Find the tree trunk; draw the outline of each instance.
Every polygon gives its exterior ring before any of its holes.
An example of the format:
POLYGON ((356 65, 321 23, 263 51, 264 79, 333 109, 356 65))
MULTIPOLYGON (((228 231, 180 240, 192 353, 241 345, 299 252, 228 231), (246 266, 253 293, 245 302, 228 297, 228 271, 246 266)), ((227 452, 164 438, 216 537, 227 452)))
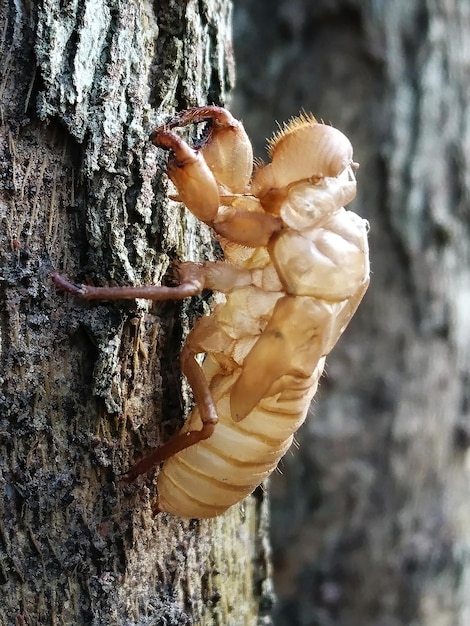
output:
POLYGON ((206 103, 223 104, 233 80, 229 0, 139 2, 115 0, 21 3, 0 2, 0 19, 4 50, 1 72, 1 235, 0 332, 2 389, 0 399, 0 624, 126 624, 269 624, 263 616, 271 601, 266 541, 267 507, 262 491, 215 521, 182 521, 164 513, 152 518, 150 504, 156 493, 155 482, 146 477, 125 488, 118 477, 148 449, 174 433, 188 407, 188 392, 181 393, 178 357, 183 337, 195 314, 207 306, 201 297, 194 306, 168 303, 151 307, 146 302, 81 304, 53 288, 49 277, 53 268, 79 282, 135 284, 161 281, 174 260, 214 258, 211 233, 174 202, 167 205, 163 157, 147 140, 150 129, 175 110, 206 103))
POLYGON ((467 44, 470 20, 467 0, 446 3, 402 0, 386 2, 283 0, 279 2, 239 0, 235 12, 238 89, 234 112, 243 118, 250 136, 258 135, 258 155, 275 119, 283 121, 302 107, 343 130, 352 140, 359 163, 357 212, 370 220, 372 283, 359 312, 331 357, 310 418, 299 435, 300 450, 286 457, 281 476, 273 478, 273 541, 276 589, 280 599, 275 625, 382 626, 465 626, 470 623, 470 537, 469 422, 470 338, 469 93, 470 48, 467 44))

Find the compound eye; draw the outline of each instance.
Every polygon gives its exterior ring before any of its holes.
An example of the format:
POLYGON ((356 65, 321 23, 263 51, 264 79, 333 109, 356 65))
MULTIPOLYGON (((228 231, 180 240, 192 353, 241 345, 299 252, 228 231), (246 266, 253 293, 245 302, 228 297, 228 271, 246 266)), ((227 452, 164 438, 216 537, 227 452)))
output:
POLYGON ((287 226, 295 230, 301 231, 311 227, 333 208, 331 199, 325 189, 314 187, 308 183, 301 183, 292 186, 288 192, 287 196, 280 208, 280 217, 287 226))
POLYGON ((289 187, 287 195, 280 208, 280 217, 288 227, 298 231, 302 231, 316 226, 335 211, 347 204, 355 197, 356 189, 356 181, 342 178, 322 178, 316 183, 306 181, 294 184, 289 187))

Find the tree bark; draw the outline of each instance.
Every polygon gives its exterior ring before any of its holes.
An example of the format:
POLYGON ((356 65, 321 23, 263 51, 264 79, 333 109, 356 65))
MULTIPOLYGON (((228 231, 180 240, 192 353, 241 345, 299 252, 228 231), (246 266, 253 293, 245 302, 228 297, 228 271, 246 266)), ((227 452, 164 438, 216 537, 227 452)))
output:
POLYGON ((336 626, 467 625, 470 619, 470 555, 469 406, 470 355, 469 112, 468 78, 470 65, 468 1, 447 3, 400 0, 389 2, 342 0, 283 0, 279 2, 239 0, 235 12, 237 67, 240 79, 233 111, 244 119, 249 135, 258 137, 257 154, 261 156, 262 142, 272 131, 272 119, 285 120, 302 108, 342 129, 351 138, 359 163, 356 211, 370 220, 372 279, 370 290, 340 345, 333 352, 310 419, 299 435, 300 451, 286 457, 281 475, 273 479, 273 548, 279 606, 275 624, 336 626))
POLYGON ((151 476, 125 488, 118 477, 149 448, 176 432, 189 405, 187 388, 181 394, 178 357, 183 337, 195 315, 208 306, 201 297, 194 306, 168 303, 151 307, 146 302, 81 304, 51 286, 50 273, 54 269, 79 282, 128 285, 162 281, 174 260, 214 258, 212 234, 177 204, 166 202, 165 159, 147 140, 150 129, 176 110, 205 103, 223 104, 233 81, 230 22, 232 9, 228 0, 141 2, 114 0, 45 0, 34 4, 0 1, 0 21, 4 49, 1 73, 1 214, 0 351, 2 388, 0 399, 0 624, 126 624, 265 624, 272 597, 269 579, 266 500, 262 491, 215 521, 182 521, 164 513, 152 518, 150 505, 157 488, 151 476))

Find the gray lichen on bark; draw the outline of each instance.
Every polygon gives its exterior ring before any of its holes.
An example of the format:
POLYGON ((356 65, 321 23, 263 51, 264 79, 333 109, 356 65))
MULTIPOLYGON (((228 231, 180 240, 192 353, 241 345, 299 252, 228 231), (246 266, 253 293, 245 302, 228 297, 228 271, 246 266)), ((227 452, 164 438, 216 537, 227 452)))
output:
MULTIPOLYGON (((71 2, 64 11, 60 2, 47 2, 38 12, 37 40, 35 48, 41 80, 41 88, 38 95, 38 114, 43 119, 58 119, 82 149, 81 175, 85 177, 86 228, 89 263, 93 270, 123 284, 159 283, 170 263, 165 248, 156 253, 156 241, 163 241, 166 249, 175 249, 180 258, 187 254, 187 241, 197 242, 194 236, 195 221, 190 218, 183 225, 176 211, 171 218, 155 210, 163 203, 165 188, 159 182, 158 172, 164 168, 164 157, 152 148, 147 139, 151 127, 165 118, 174 107, 202 103, 213 92, 222 102, 231 86, 231 67, 226 60, 230 13, 223 3, 216 3, 216 9, 223 9, 216 22, 211 13, 215 9, 211 3, 201 15, 196 2, 176 4, 172 13, 160 7, 160 16, 136 3, 91 1, 85 3, 71 2), (158 87, 158 98, 151 93, 158 87)), ((109 412, 122 412, 122 394, 116 380, 116 367, 120 343, 120 326, 100 333, 89 327, 99 345, 95 391, 104 398, 109 412)), ((204 248, 206 252, 212 247, 206 234, 204 248)), ((61 271, 75 272, 75 268, 64 266, 61 271)))

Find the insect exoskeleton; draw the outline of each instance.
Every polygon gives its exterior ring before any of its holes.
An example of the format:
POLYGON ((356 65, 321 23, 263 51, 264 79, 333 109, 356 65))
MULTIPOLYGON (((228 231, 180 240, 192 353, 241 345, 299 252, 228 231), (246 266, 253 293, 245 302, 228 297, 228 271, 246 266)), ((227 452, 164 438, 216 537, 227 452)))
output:
POLYGON ((370 280, 366 221, 343 207, 355 197, 356 185, 351 144, 343 133, 304 114, 288 122, 269 142, 270 163, 258 167, 252 177, 253 162, 251 145, 241 123, 220 107, 208 106, 181 112, 150 135, 153 144, 170 152, 168 174, 176 187, 178 196, 198 218, 212 226, 224 251, 226 260, 201 264, 184 263, 179 266, 180 285, 172 288, 158 286, 99 288, 73 285, 57 274, 53 279, 59 287, 85 299, 145 297, 156 300, 185 298, 208 288, 225 294, 225 300, 199 320, 187 338, 181 357, 182 369, 192 387, 196 404, 181 432, 130 468, 125 476, 128 481, 164 462, 158 478, 158 500, 153 508, 185 517, 214 517, 250 494, 276 467, 305 418, 324 368, 325 358, 339 338, 360 303, 370 280), (204 140, 192 148, 173 131, 176 127, 206 122, 204 140), (202 367, 194 356, 205 354, 202 367))

